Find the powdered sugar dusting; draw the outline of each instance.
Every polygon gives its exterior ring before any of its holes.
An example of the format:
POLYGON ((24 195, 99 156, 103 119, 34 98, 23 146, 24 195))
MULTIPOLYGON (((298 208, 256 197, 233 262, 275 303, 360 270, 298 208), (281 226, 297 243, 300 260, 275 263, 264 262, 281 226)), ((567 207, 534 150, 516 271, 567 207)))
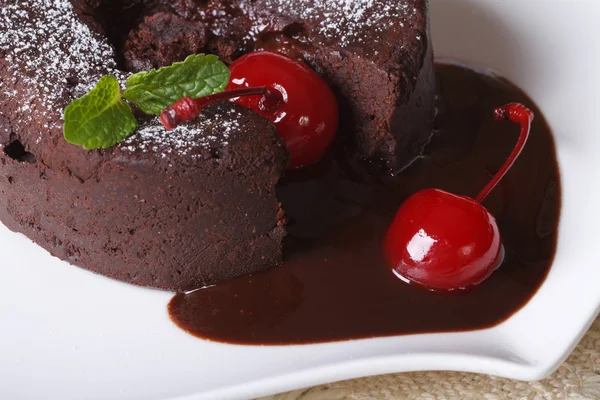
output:
POLYGON ((381 34, 396 26, 402 28, 411 21, 418 12, 416 8, 404 0, 316 0, 264 0, 267 9, 274 10, 280 15, 300 19, 312 26, 314 31, 324 37, 333 37, 340 47, 346 47, 352 44, 361 43, 368 43, 373 40, 373 34, 381 34))
POLYGON ((100 75, 107 73, 117 74, 113 48, 103 40, 78 18, 69 0, 0 0, 0 55, 3 55, 8 71, 12 73, 0 82, 0 95, 10 98, 18 94, 23 102, 16 111, 21 122, 27 122, 41 113, 45 120, 53 119, 49 113, 58 114, 63 103, 72 97, 84 94, 95 84, 100 75))
MULTIPOLYGON (((117 69, 114 51, 111 45, 80 20, 70 0, 0 0, 0 67, 9 71, 0 82, 0 101, 14 104, 16 109, 11 119, 23 125, 36 120, 44 121, 44 128, 59 128, 63 125, 60 117, 64 108, 71 100, 88 92, 102 75, 114 75, 123 83, 128 76, 117 69)), ((419 12, 405 0, 257 0, 262 3, 261 7, 286 19, 302 20, 316 33, 323 38, 330 38, 342 47, 361 42, 377 41, 377 33, 384 33, 395 25, 401 28, 419 12)), ((122 148, 133 151, 138 144, 143 151, 175 151, 185 154, 191 146, 207 148, 217 145, 226 145, 230 134, 239 128, 235 115, 199 119, 197 123, 179 128, 169 133, 155 120, 142 124, 138 132, 124 142, 122 148), (217 132, 215 136, 205 135, 208 131, 217 132), (212 124, 220 127, 207 129, 212 124)), ((268 29, 269 21, 254 20, 256 30, 268 29)), ((43 132, 39 132, 35 142, 40 142, 43 132)))
POLYGON ((228 145, 230 137, 242 128, 240 121, 244 118, 238 110, 232 108, 222 109, 217 113, 212 113, 208 115, 201 114, 197 120, 177 127, 171 131, 167 131, 157 117, 141 124, 136 134, 125 139, 120 145, 122 151, 133 152, 137 151, 159 153, 162 159, 173 153, 180 155, 198 156, 198 150, 221 148, 228 145))

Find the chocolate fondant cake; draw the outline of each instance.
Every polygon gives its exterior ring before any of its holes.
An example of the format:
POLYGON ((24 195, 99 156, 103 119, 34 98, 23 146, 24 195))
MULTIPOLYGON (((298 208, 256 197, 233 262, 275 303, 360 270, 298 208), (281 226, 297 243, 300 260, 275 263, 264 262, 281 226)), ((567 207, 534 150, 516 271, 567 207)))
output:
POLYGON ((124 81, 128 73, 163 66, 198 52, 216 53, 227 63, 252 50, 271 49, 304 61, 327 80, 338 98, 341 124, 336 145, 345 147, 349 154, 383 166, 386 171, 397 172, 417 157, 430 136, 434 111, 433 61, 425 0, 311 0, 26 0, 18 1, 0 0, 0 220, 10 229, 21 232, 59 258, 101 274, 135 284, 179 291, 192 289, 276 265, 281 261, 286 217, 276 195, 276 186, 286 167, 288 155, 274 125, 247 109, 228 103, 208 107, 198 120, 168 133, 155 118, 141 119, 139 129, 121 143, 109 149, 88 151, 66 142, 62 135, 62 111, 71 101, 89 91, 102 75, 111 74, 124 81))

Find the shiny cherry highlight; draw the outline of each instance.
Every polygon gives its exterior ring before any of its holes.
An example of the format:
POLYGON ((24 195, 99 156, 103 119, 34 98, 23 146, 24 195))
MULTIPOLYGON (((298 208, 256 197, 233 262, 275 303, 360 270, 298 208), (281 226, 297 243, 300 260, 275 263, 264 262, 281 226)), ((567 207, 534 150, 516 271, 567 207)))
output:
POLYGON ((511 103, 494 110, 494 118, 498 121, 511 121, 521 125, 519 140, 505 163, 475 199, 457 195, 438 189, 427 189, 419 191, 410 197, 402 204, 384 238, 383 249, 388 264, 395 274, 404 280, 418 284, 433 290, 450 290, 463 289, 479 284, 491 274, 502 263, 503 251, 499 230, 495 219, 487 209, 480 205, 512 166, 527 142, 534 113, 521 104, 511 103))
POLYGON ((230 65, 231 77, 227 90, 250 88, 260 86, 281 94, 281 103, 275 108, 267 106, 265 96, 239 96, 234 102, 253 110, 276 125, 282 138, 285 142, 291 158, 289 168, 295 168, 316 163, 323 155, 332 143, 338 128, 339 118, 337 101, 332 91, 325 81, 315 72, 304 64, 277 53, 265 51, 257 51, 243 56, 230 65))

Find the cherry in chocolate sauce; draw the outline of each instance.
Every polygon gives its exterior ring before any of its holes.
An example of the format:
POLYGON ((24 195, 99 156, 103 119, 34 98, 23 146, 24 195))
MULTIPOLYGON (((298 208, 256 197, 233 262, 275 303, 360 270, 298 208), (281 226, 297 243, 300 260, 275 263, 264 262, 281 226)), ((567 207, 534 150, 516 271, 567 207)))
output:
POLYGON ((252 276, 246 276, 187 294, 177 294, 168 306, 171 318, 178 326, 194 335, 216 341, 245 344, 297 344, 416 333, 479 329, 492 326, 506 319, 526 303, 545 279, 555 252, 560 196, 559 175, 552 136, 541 112, 523 92, 505 80, 455 65, 437 65, 438 91, 438 113, 434 135, 423 157, 400 175, 384 183, 370 181, 342 156, 332 155, 317 165, 290 173, 280 185, 279 196, 291 220, 284 265, 252 276), (507 102, 522 102, 537 114, 528 143, 513 168, 486 201, 486 206, 497 220, 505 250, 505 259, 499 269, 481 284, 466 291, 434 292, 398 280, 382 260, 381 240, 398 207, 407 197, 421 189, 435 187, 466 196, 474 196, 506 160, 519 133, 493 121, 492 109, 507 102))

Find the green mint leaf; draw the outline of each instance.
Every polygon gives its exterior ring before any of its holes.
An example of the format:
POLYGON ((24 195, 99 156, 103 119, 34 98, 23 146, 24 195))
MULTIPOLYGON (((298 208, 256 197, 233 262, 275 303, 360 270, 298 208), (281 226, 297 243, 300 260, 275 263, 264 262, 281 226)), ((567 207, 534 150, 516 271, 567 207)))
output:
POLYGON ((229 80, 230 72, 227 66, 214 55, 196 54, 188 57, 185 61, 176 63, 171 66, 148 72, 142 72, 132 75, 127 82, 127 88, 123 94, 125 98, 133 103, 142 111, 147 114, 159 115, 161 111, 168 107, 178 100, 186 96, 194 98, 202 97, 223 91, 229 80))
POLYGON ((129 105, 122 100, 119 83, 115 77, 106 76, 101 78, 94 88, 86 95, 74 101, 65 109, 64 118, 64 137, 70 143, 82 146, 86 149, 108 148, 118 143, 134 131, 138 125, 129 105))

